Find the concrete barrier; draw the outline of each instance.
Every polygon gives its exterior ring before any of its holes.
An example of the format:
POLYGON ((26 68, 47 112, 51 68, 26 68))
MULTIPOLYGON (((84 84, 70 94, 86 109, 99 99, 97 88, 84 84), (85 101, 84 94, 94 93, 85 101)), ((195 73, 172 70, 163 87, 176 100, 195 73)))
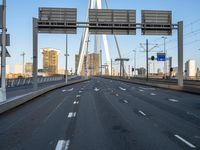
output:
POLYGON ((141 82, 128 79, 119 78, 115 77, 103 77, 106 78, 116 80, 125 82, 130 83, 136 84, 145 85, 153 87, 161 88, 166 89, 179 91, 184 92, 195 94, 198 94, 199 96, 200 92, 200 88, 197 87, 187 86, 180 87, 176 85, 165 84, 157 83, 146 82, 146 81, 141 82))
POLYGON ((79 80, 77 81, 73 81, 67 84, 66 83, 62 83, 50 86, 47 88, 46 88, 33 92, 12 98, 4 102, 0 103, 0 114, 1 114, 7 111, 17 107, 29 101, 34 99, 35 98, 40 96, 51 91, 67 86, 83 82, 87 81, 89 80, 79 80))

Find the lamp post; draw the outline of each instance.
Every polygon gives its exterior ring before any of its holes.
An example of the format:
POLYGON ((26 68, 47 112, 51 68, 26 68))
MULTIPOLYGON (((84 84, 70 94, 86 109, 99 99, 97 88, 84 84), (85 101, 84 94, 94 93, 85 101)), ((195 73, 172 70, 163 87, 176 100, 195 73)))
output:
POLYGON ((137 51, 135 50, 133 50, 134 54, 134 76, 136 76, 136 55, 137 51))
POLYGON ((167 57, 166 45, 166 41, 167 37, 162 37, 162 38, 164 41, 164 51, 165 55, 164 66, 164 77, 166 75, 167 71, 166 57, 167 57))

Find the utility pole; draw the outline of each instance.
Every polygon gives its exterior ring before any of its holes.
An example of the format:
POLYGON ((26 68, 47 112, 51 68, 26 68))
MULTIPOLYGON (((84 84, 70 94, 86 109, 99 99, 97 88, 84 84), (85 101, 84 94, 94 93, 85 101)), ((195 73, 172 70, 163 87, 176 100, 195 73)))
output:
POLYGON ((137 69, 136 64, 136 52, 138 51, 134 50, 133 49, 134 55, 134 76, 136 76, 136 67, 137 69))
POLYGON ((22 72, 24 76, 25 73, 25 52, 24 52, 21 54, 22 58, 22 72))
POLYGON ((3 4, 2 8, 3 6, 2 10, 3 8, 2 21, 2 51, 1 56, 2 54, 1 59, 1 81, 0 96, 0 102, 6 101, 6 29, 7 31, 6 26, 6 0, 3 0, 3 4))

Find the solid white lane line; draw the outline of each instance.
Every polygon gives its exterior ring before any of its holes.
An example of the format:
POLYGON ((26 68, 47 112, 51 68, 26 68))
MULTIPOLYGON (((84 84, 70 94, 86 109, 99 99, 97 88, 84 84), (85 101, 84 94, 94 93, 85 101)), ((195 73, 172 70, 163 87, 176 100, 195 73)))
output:
POLYGON ((144 116, 146 116, 146 115, 143 111, 139 110, 138 112, 144 116))
POLYGON ((169 101, 174 102, 178 102, 178 100, 174 99, 168 99, 169 101))
POLYGON ((76 117, 76 112, 71 112, 68 114, 68 118, 76 117))
POLYGON ((196 148, 196 146, 192 144, 183 138, 178 135, 173 135, 187 145, 192 148, 196 148))
POLYGON ((74 90, 74 88, 70 88, 72 89, 69 89, 66 91, 70 92, 74 90))
POLYGON ((118 88, 122 90, 122 91, 126 91, 126 89, 121 87, 118 88))
POLYGON ((70 140, 64 141, 66 140, 59 140, 56 146, 55 150, 68 150, 70 142, 70 140))
POLYGON ((155 96, 156 94, 155 93, 151 93, 150 95, 155 96))
POLYGON ((94 90, 94 91, 98 92, 100 89, 99 90, 96 86, 94 90))

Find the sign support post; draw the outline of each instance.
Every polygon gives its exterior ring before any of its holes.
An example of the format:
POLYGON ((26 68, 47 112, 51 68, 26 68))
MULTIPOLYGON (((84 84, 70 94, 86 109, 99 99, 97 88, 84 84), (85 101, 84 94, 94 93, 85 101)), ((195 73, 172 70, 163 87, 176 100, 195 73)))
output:
POLYGON ((183 87, 183 21, 179 21, 181 22, 178 22, 178 86, 183 87))
POLYGON ((6 26, 6 0, 3 0, 3 6, 2 10, 3 8, 2 17, 2 51, 1 56, 2 54, 1 59, 1 81, 0 96, 0 102, 6 101, 6 29, 7 31, 6 26))
POLYGON ((33 18, 33 89, 36 90, 38 89, 38 76, 37 78, 38 74, 38 30, 37 21, 39 21, 35 18, 33 18))

